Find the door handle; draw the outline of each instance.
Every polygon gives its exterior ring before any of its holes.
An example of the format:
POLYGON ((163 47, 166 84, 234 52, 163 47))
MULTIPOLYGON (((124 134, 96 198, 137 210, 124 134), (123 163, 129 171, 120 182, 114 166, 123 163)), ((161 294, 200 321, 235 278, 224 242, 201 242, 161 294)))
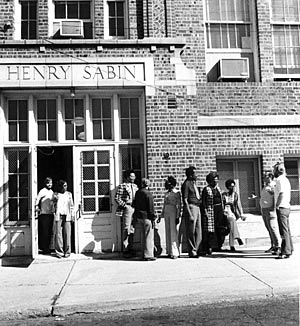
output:
POLYGON ((78 207, 78 209, 76 213, 76 220, 79 220, 81 217, 81 204, 79 204, 78 207))

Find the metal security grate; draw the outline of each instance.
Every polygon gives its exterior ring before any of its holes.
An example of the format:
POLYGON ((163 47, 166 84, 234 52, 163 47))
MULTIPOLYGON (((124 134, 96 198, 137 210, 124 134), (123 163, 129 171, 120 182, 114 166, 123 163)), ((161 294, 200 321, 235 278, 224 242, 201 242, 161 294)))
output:
POLYGON ((6 223, 9 224, 18 222, 27 224, 29 217, 29 156, 28 149, 10 149, 6 151, 6 156, 8 163, 8 172, 7 176, 8 180, 8 186, 5 190, 5 217, 6 223))

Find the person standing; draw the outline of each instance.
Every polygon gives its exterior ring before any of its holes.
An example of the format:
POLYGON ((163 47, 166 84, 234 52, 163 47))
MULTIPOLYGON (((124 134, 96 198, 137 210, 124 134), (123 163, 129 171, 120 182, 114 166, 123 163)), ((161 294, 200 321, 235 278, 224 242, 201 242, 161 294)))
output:
POLYGON ((261 191, 260 202, 261 212, 264 223, 269 235, 271 241, 271 245, 270 249, 269 249, 264 252, 275 254, 273 255, 279 254, 280 250, 277 218, 274 199, 274 189, 275 185, 273 173, 269 172, 265 172, 264 179, 264 186, 261 191))
POLYGON ((219 177, 216 171, 212 171, 206 176, 206 180, 208 184, 202 191, 202 199, 203 215, 202 219, 203 223, 202 228, 203 226, 203 249, 205 254, 211 255, 212 251, 212 243, 215 236, 217 240, 218 251, 220 251, 222 247, 225 237, 221 232, 219 227, 224 226, 227 222, 227 220, 225 224, 224 219, 222 201, 222 194, 221 190, 218 185, 219 177))
POLYGON ((56 228, 55 247, 55 251, 58 258, 64 257, 67 258, 71 255, 71 221, 74 221, 75 216, 74 211, 74 204, 71 192, 67 191, 67 182, 64 180, 59 180, 59 191, 56 195, 55 223, 56 228))
POLYGON ((229 243, 231 251, 235 251, 234 242, 236 239, 239 245, 243 245, 243 241, 241 240, 238 228, 236 221, 240 218, 244 221, 246 218, 243 216, 242 209, 237 192, 234 190, 235 186, 235 182, 232 178, 225 181, 225 186, 229 191, 222 193, 224 209, 224 214, 227 218, 230 230, 229 237, 229 243))
POLYGON ((134 229, 132 224, 132 220, 134 211, 134 205, 135 195, 138 189, 137 185, 134 183, 136 178, 135 172, 132 170, 127 170, 124 174, 125 181, 118 186, 115 197, 115 200, 118 206, 117 208, 116 215, 122 217, 122 250, 125 257, 130 257, 132 254, 133 237, 134 229))
POLYGON ((179 257, 179 252, 178 235, 177 226, 179 222, 181 210, 181 197, 180 192, 175 189, 177 182, 173 176, 169 176, 165 182, 165 188, 167 191, 164 197, 164 202, 162 211, 160 219, 159 217, 156 223, 160 223, 162 217, 165 219, 166 248, 166 253, 170 258, 175 259, 179 257))
POLYGON ((143 178, 142 181, 141 188, 136 192, 135 201, 135 206, 134 219, 138 221, 141 225, 141 236, 142 256, 143 260, 148 261, 152 261, 157 259, 154 256, 154 236, 155 216, 153 196, 149 189, 150 183, 149 179, 143 178))
POLYGON ((291 190, 291 186, 289 181, 286 176, 286 172, 285 167, 283 163, 278 163, 274 166, 274 170, 273 172, 276 179, 274 191, 274 195, 276 211, 278 221, 279 229, 280 234, 282 239, 281 247, 281 251, 277 258, 282 259, 289 258, 292 254, 293 250, 293 246, 292 239, 289 222, 290 208, 291 190))
POLYGON ((54 215, 53 216, 54 210, 54 194, 52 190, 52 184, 53 186, 52 178, 46 177, 44 181, 44 186, 39 192, 36 199, 35 204, 35 210, 38 214, 38 236, 39 248, 43 254, 50 254, 50 243, 52 234, 54 215))
POLYGON ((181 189, 183 201, 183 217, 185 225, 186 231, 187 240, 188 248, 188 253, 190 258, 197 258, 199 253, 198 251, 202 239, 201 220, 200 205, 201 203, 199 190, 196 185, 197 176, 195 170, 197 169, 193 166, 186 169, 186 179, 182 185, 181 189))

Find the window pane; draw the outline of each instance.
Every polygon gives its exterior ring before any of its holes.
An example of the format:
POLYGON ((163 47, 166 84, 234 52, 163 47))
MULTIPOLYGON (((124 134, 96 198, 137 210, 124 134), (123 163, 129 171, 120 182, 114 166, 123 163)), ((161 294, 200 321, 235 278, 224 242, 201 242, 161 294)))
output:
MULTIPOLYGON (((110 156, 109 155, 109 151, 98 151, 97 154, 97 164, 109 164, 109 160, 110 156)), ((109 175, 106 175, 106 179, 107 177, 109 175)))
POLYGON ((20 122, 19 125, 19 141, 27 141, 28 139, 28 122, 20 122))
POLYGON ((110 211, 110 202, 109 198, 98 198, 98 201, 99 211, 110 211))
POLYGON ((117 21, 117 36, 123 36, 125 35, 124 30, 124 19, 122 18, 118 18, 117 21))
POLYGON ((95 195, 95 186, 94 182, 88 182, 83 183, 83 195, 86 196, 90 196, 95 195))
POLYGON ((18 168, 18 152, 16 151, 11 151, 9 152, 8 153, 9 168, 8 171, 10 173, 16 173, 18 168))
POLYGON ((31 20, 35 20, 37 17, 37 15, 36 2, 30 1, 29 4, 29 17, 31 20))
POLYGON ((276 21, 284 21, 284 1, 280 0, 272 0, 272 19, 276 21))
POLYGON ((221 34, 222 32, 221 39, 221 43, 220 47, 223 48, 229 48, 229 43, 228 36, 229 38, 228 26, 226 25, 221 25, 221 34))
POLYGON ((29 169, 28 164, 28 155, 27 151, 19 151, 19 172, 22 173, 28 173, 29 169))
POLYGON ((79 18, 78 11, 78 3, 76 2, 67 2, 67 18, 79 18))
POLYGON ((83 167, 83 171, 82 176, 83 180, 94 180, 95 176, 95 171, 94 167, 83 167))
POLYGON ((210 25, 211 43, 211 47, 214 48, 221 48, 221 39, 220 26, 216 25, 210 25))
POLYGON ((71 121, 67 121, 65 122, 66 128, 66 139, 69 140, 74 140, 74 132, 73 125, 71 121))
POLYGON ((17 199, 10 198, 9 201, 9 221, 18 221, 18 203, 17 199))
POLYGON ((235 25, 229 24, 231 25, 228 25, 229 36, 230 42, 230 48, 235 48, 237 47, 236 36, 235 29, 235 25))
POLYGON ((9 100, 8 103, 8 119, 11 120, 17 120, 18 115, 17 114, 17 101, 15 100, 9 100))
POLYGON ((84 198, 83 201, 84 211, 87 212, 95 212, 96 210, 95 203, 95 199, 93 198, 84 198))
POLYGON ((101 122, 100 120, 94 120, 93 123, 93 139, 102 139, 101 122))
POLYGON ((117 16, 120 17, 124 17, 124 6, 123 2, 117 2, 117 16))
POLYGON ((110 18, 109 21, 109 35, 112 36, 116 36, 116 23, 114 18, 110 18))
POLYGON ((93 99, 92 102, 92 115, 93 119, 100 119, 101 117, 101 100, 99 99, 93 99))
POLYGON ((48 139, 46 137, 46 122, 44 121, 39 121, 38 124, 38 140, 44 140, 48 139))
POLYGON ((103 123, 103 138, 106 139, 112 139, 111 125, 111 121, 109 120, 104 120, 103 123))
POLYGON ((17 141, 18 134, 17 133, 17 123, 15 122, 9 122, 9 141, 17 141))
POLYGON ((55 2, 55 18, 57 19, 66 18, 66 8, 65 3, 57 2, 55 2))
POLYGON ((19 103, 19 119, 22 120, 26 120, 27 122, 28 117, 27 100, 22 100, 18 101, 19 103))
POLYGON ((115 16, 115 3, 113 2, 109 2, 108 5, 109 12, 109 16, 115 16))
POLYGON ((9 189, 8 193, 9 197, 17 197, 18 193, 17 194, 18 184, 17 182, 18 178, 17 180, 17 175, 10 175, 9 178, 9 183, 8 185, 9 189))
POLYGON ((111 119, 111 100, 109 99, 103 99, 102 102, 102 110, 103 118, 107 118, 111 119))
POLYGON ((133 119, 131 122, 131 138, 136 138, 136 139, 140 137, 139 128, 139 120, 137 119, 133 119))
POLYGON ((52 121, 48 122, 48 140, 57 140, 56 123, 56 121, 52 121))
POLYGON ((73 100, 71 99, 65 99, 65 118, 68 119, 74 119, 73 102, 73 100))
POLYGON ((21 3, 22 7, 21 5, 21 15, 22 19, 27 20, 29 19, 29 13, 28 6, 28 2, 25 1, 21 3))
POLYGON ((28 203, 28 199, 21 198, 19 202, 19 220, 22 221, 27 221, 28 219, 28 207, 29 209, 28 203))
POLYGON ((90 3, 89 1, 85 2, 87 1, 83 2, 80 2, 80 9, 79 18, 82 19, 90 19, 90 3))
POLYGON ((28 189, 28 176, 27 174, 25 175, 20 175, 19 180, 19 195, 22 197, 28 197, 29 194, 28 189))
POLYGON ((121 118, 129 118, 129 99, 125 98, 121 98, 120 100, 121 112, 121 118))
MULTIPOLYGON (((227 18, 226 20, 234 21, 238 19, 236 19, 235 11, 235 7, 234 2, 236 1, 232 0, 227 0, 226 10, 227 12, 227 18)), ((241 1, 243 0, 238 0, 241 1)))
POLYGON ((46 100, 38 100, 37 103, 37 118, 40 119, 46 119, 46 100))
POLYGON ((109 183, 107 182, 99 182, 98 185, 98 194, 101 195, 109 195, 109 183))
POLYGON ((47 100, 47 104, 48 104, 47 106, 48 119, 52 119, 56 120, 57 113, 56 112, 56 100, 52 99, 51 100, 47 100))
POLYGON ((219 0, 207 0, 207 5, 208 11, 207 16, 209 20, 220 20, 220 13, 219 0))
POLYGON ((121 120, 121 138, 124 139, 129 139, 130 137, 129 124, 129 120, 125 119, 127 120, 122 119, 124 120, 121 120))
POLYGON ((94 164, 94 152, 92 151, 86 151, 82 153, 83 157, 83 164, 94 164))
POLYGON ((136 98, 132 98, 130 102, 131 116, 131 118, 139 118, 139 100, 136 98))

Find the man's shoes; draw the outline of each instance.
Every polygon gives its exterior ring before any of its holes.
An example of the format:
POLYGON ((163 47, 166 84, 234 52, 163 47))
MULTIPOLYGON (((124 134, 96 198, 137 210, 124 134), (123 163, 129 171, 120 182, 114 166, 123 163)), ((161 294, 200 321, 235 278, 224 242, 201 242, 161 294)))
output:
POLYGON ((64 253, 64 258, 69 258, 70 256, 69 252, 68 254, 67 252, 65 255, 64 253))
POLYGON ((274 249, 273 247, 272 254, 273 255, 280 255, 280 248, 279 247, 275 247, 274 249))
POLYGON ((269 249, 264 252, 266 253, 272 253, 274 251, 274 247, 270 247, 269 249))
POLYGON ((189 255, 189 258, 196 258, 200 257, 196 254, 192 255, 189 255))
POLYGON ((148 257, 143 259, 145 261, 155 261, 156 259, 156 257, 148 257))
POLYGON ((243 245, 244 244, 242 240, 239 238, 237 238, 238 243, 239 245, 243 245))
POLYGON ((234 246, 231 246, 230 249, 230 251, 235 252, 236 250, 234 246))
POLYGON ((170 258, 173 259, 177 259, 179 257, 177 256, 171 255, 170 258))
POLYGON ((279 255, 274 259, 286 259, 290 258, 290 255, 285 254, 281 254, 279 255))

